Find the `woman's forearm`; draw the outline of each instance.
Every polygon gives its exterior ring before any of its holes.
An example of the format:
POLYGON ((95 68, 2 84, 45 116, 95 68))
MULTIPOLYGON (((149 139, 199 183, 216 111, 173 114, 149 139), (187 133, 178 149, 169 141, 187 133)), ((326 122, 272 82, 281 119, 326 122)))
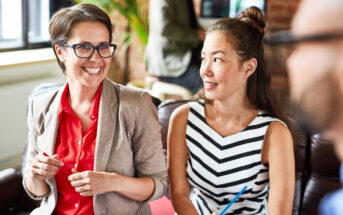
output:
POLYGON ((26 176, 24 182, 27 190, 34 195, 34 196, 39 197, 45 196, 48 192, 49 191, 49 187, 48 186, 44 180, 38 179, 33 178, 32 173, 28 172, 26 176))
POLYGON ((149 177, 136 178, 122 175, 114 173, 110 173, 110 178, 112 178, 112 183, 110 184, 111 190, 119 193, 131 199, 139 201, 143 201, 149 198, 153 193, 155 189, 155 185, 153 179, 149 177))
POLYGON ((174 195, 176 194, 172 195, 172 203, 174 208, 178 215, 198 215, 198 214, 192 203, 189 198, 189 196, 181 195, 174 195))

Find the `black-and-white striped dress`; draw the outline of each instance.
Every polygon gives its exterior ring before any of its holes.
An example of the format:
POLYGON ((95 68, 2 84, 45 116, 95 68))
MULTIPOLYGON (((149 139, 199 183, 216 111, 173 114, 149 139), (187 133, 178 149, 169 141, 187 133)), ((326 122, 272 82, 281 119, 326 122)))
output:
POLYGON ((247 188, 244 192, 229 209, 225 214, 267 214, 267 200, 269 188, 269 177, 268 168, 261 163, 261 151, 265 134, 270 123, 279 120, 259 110, 257 117, 241 132, 228 136, 223 137, 210 127, 206 122, 204 108, 204 100, 196 102, 189 102, 190 110, 188 115, 188 119, 186 133, 186 141, 189 155, 187 163, 187 172, 190 185, 194 188, 191 197, 193 204, 200 214, 208 214, 216 211, 221 212, 225 207, 246 184, 247 188))

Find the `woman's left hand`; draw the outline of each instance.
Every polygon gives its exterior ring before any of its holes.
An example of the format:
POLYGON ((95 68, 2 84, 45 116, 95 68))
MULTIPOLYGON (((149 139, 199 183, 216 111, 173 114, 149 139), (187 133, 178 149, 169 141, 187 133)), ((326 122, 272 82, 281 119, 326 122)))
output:
POLYGON ((103 172, 87 171, 83 171, 85 172, 76 172, 68 177, 68 180, 72 183, 70 184, 74 187, 76 192, 79 192, 81 196, 91 196, 104 193, 109 191, 107 185, 108 185, 107 180, 111 177, 109 173, 103 172))

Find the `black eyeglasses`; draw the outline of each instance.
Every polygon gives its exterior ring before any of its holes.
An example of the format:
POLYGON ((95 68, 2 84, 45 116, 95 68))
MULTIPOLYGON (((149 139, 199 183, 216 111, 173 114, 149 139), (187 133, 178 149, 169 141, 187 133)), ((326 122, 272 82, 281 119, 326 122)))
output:
POLYGON ((118 46, 114 44, 110 44, 104 43, 106 44, 101 44, 98 46, 94 46, 90 44, 86 43, 82 43, 78 44, 64 44, 61 46, 65 47, 69 47, 73 48, 75 55, 80 58, 88 58, 92 56, 96 49, 100 57, 104 58, 108 58, 113 56, 117 47, 118 46))
POLYGON ((280 32, 272 34, 268 37, 265 38, 265 43, 271 45, 294 44, 305 42, 316 42, 329 41, 339 39, 343 39, 343 31, 341 32, 336 32, 322 33, 311 35, 296 36, 291 33, 292 32, 286 31, 280 31, 280 32))
POLYGON ((286 69, 286 62, 288 58, 292 53, 295 49, 295 46, 301 43, 316 42, 327 42, 336 40, 343 39, 343 31, 335 32, 320 33, 316 34, 310 35, 297 36, 288 31, 281 31, 276 33, 272 34, 264 39, 265 44, 270 47, 276 60, 285 71, 286 69))

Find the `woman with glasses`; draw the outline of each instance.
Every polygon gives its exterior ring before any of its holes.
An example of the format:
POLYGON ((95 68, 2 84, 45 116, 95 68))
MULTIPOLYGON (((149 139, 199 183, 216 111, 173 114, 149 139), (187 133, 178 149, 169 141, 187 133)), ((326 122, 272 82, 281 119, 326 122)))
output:
POLYGON ((202 58, 200 74, 205 86, 200 95, 201 100, 190 102, 176 109, 171 118, 168 139, 168 162, 170 177, 171 197, 174 208, 179 215, 206 214, 216 214, 223 211, 232 200, 237 199, 224 214, 246 214, 263 215, 267 214, 290 215, 292 211, 295 177, 293 146, 291 133, 282 120, 284 119, 280 111, 273 102, 270 87, 271 78, 264 68, 262 39, 264 34, 264 20, 261 10, 255 7, 250 7, 240 13, 239 17, 234 19, 226 18, 220 20, 208 29, 201 54, 202 58), (193 191, 190 197, 190 187, 193 191))
POLYGON ((112 27, 110 19, 106 13, 96 6, 89 4, 79 4, 72 7, 63 9, 54 14, 50 22, 50 32, 53 49, 56 55, 58 63, 66 77, 66 84, 58 90, 54 90, 32 98, 29 103, 28 118, 29 135, 27 163, 23 183, 27 192, 33 199, 43 199, 40 207, 34 210, 32 214, 151 214, 150 209, 147 202, 162 196, 167 186, 167 175, 156 111, 150 96, 145 92, 125 87, 110 81, 106 76, 110 68, 111 59, 117 46, 112 43, 112 27))

